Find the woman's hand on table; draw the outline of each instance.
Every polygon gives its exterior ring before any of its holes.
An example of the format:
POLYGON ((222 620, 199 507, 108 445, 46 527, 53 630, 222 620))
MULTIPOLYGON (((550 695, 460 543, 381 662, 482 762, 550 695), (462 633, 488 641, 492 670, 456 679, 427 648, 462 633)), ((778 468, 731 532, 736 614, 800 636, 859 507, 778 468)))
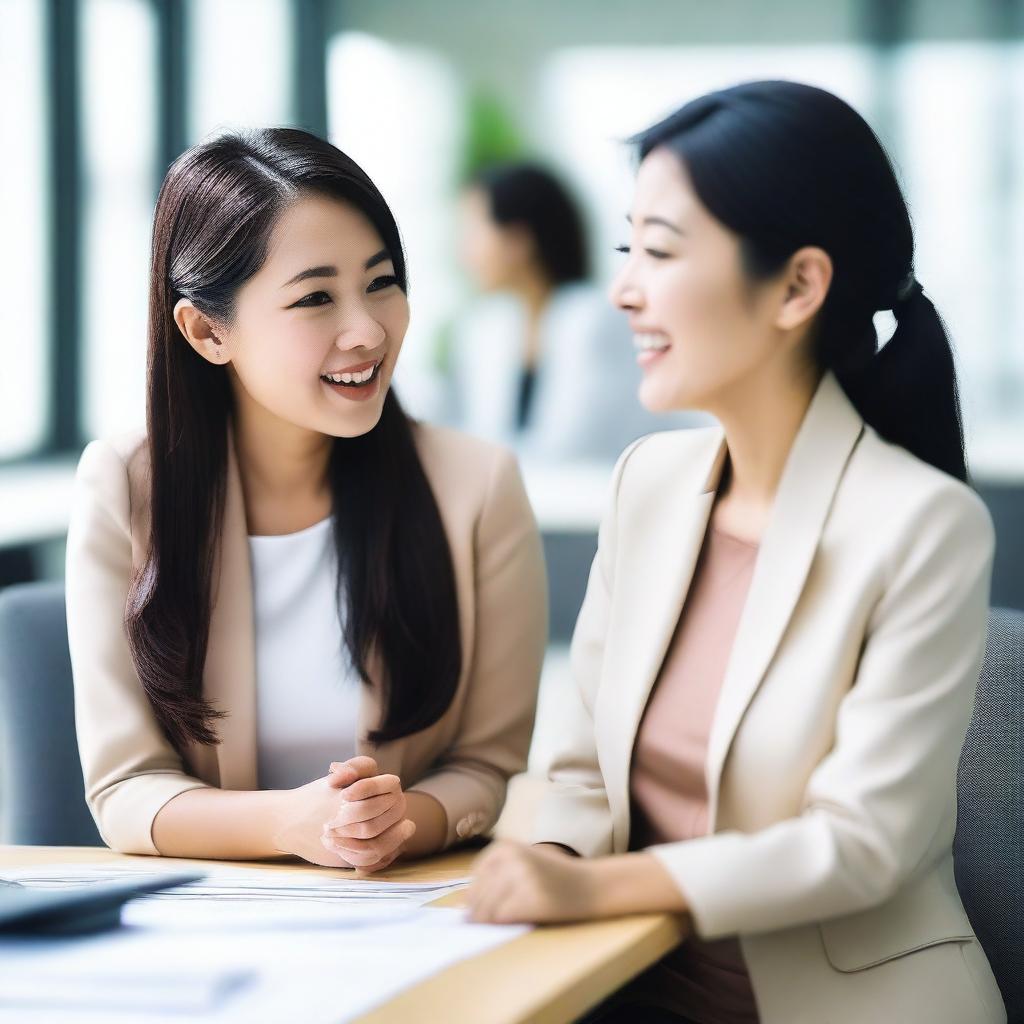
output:
POLYGON ((388 867, 402 852, 405 845, 416 832, 416 823, 407 817, 408 802, 399 777, 392 774, 377 774, 377 767, 372 758, 363 756, 332 764, 329 778, 339 791, 339 798, 332 813, 322 824, 320 842, 325 851, 364 873, 372 873, 388 867))
POLYGON ((324 822, 332 819, 338 810, 350 806, 344 795, 346 787, 362 780, 371 779, 377 775, 377 764, 371 757, 358 757, 338 765, 338 770, 297 788, 280 792, 273 830, 273 844, 278 851, 295 855, 314 864, 332 867, 351 867, 354 863, 323 844, 324 822))
POLYGON ((465 895, 471 920, 483 923, 565 923, 647 912, 686 913, 687 904, 676 884, 652 854, 634 853, 592 859, 578 858, 553 844, 526 845, 505 840, 493 843, 478 856, 473 867, 473 882, 465 895))

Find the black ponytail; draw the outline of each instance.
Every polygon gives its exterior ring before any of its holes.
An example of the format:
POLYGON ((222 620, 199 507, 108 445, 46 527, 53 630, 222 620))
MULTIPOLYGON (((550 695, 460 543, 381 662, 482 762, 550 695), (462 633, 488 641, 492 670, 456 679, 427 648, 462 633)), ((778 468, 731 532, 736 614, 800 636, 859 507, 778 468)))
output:
POLYGON ((908 209, 887 154, 871 128, 848 104, 824 90, 792 82, 761 80, 701 96, 634 138, 641 159, 663 145, 682 159, 699 199, 714 217, 740 237, 744 270, 752 279, 766 279, 778 273, 797 249, 811 244, 828 252, 833 264, 833 279, 814 331, 814 355, 820 369, 832 371, 865 421, 883 437, 960 480, 967 480, 961 410, 953 353, 942 319, 915 278, 913 233, 908 209), (876 311, 892 309, 898 327, 881 349, 873 319, 876 311))
POLYGON ((873 356, 864 371, 839 375, 839 380, 862 416, 881 436, 904 447, 925 461, 964 481, 968 478, 962 426, 960 399, 953 355, 943 323, 934 305, 914 278, 906 295, 892 305, 898 326, 887 344, 873 356), (936 410, 937 415, 927 416, 927 410, 936 410))

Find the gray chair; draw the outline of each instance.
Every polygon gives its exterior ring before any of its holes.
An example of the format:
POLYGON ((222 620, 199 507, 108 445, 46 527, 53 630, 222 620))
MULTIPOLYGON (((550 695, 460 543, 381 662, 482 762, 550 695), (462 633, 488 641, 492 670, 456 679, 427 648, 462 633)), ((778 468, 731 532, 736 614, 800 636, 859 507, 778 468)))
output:
POLYGON ((13 844, 99 846, 103 844, 85 801, 83 779, 74 724, 72 678, 66 627, 64 589, 61 583, 30 583, 10 586, 0 591, 0 841, 13 844))
POLYGON ((1024 612, 996 608, 991 613, 986 657, 958 770, 958 810, 954 849, 955 876, 961 897, 978 938, 985 949, 1002 992, 1010 1024, 1024 1024, 1024 826, 1024 651, 1024 612))

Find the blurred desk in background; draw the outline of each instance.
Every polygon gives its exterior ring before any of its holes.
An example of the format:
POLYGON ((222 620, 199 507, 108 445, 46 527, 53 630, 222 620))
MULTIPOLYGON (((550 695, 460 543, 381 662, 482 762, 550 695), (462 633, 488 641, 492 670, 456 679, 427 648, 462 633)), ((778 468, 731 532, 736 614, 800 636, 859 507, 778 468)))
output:
MULTIPOLYGON (((542 533, 549 574, 552 642, 563 643, 569 639, 586 587, 591 562, 596 551, 598 527, 608 499, 612 465, 604 463, 543 464, 524 459, 522 466, 524 481, 542 533)), ((70 514, 75 458, 22 463, 0 468, 0 585, 39 578, 59 578, 62 574, 62 546, 70 514)), ((1024 445, 1004 444, 997 449, 989 446, 972 460, 974 483, 995 521, 999 552, 993 572, 992 605, 1024 609, 1024 445)))

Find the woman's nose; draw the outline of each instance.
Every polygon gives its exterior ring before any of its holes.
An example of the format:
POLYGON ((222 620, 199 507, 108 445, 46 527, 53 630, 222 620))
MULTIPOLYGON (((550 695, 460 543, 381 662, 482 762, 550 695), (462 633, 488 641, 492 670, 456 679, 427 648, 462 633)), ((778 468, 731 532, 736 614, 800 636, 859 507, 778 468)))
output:
POLYGON ((383 326, 374 318, 367 316, 347 318, 340 328, 335 343, 339 349, 347 351, 361 347, 372 350, 380 347, 386 339, 386 332, 383 326))
POLYGON ((631 310, 639 308, 642 304, 642 295, 630 278, 628 265, 617 273, 609 286, 608 293, 608 299, 614 307, 624 310, 631 310))

